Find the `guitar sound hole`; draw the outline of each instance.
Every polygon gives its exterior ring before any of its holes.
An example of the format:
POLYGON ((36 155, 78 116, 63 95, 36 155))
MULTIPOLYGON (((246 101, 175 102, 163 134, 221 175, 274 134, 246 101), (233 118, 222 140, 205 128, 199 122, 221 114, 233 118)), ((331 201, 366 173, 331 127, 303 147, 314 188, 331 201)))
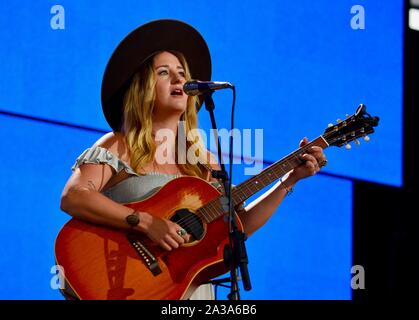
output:
POLYGON ((192 236, 192 240, 199 240, 203 238, 204 232, 203 224, 200 218, 192 212, 187 209, 181 209, 177 210, 170 220, 178 224, 184 229, 192 236))

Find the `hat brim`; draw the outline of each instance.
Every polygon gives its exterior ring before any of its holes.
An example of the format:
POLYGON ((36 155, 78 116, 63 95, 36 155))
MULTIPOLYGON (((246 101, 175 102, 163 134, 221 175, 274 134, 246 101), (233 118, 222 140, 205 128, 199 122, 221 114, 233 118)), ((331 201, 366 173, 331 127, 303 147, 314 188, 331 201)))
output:
POLYGON ((158 51, 176 51, 180 52, 184 55, 189 67, 192 79, 211 80, 211 61, 209 49, 205 41, 199 32, 191 26, 183 22, 176 20, 169 20, 165 19, 152 21, 138 27, 124 38, 115 49, 106 67, 102 81, 101 98, 103 112, 108 123, 114 131, 120 131, 123 118, 123 97, 129 85, 130 80, 145 60, 158 51))

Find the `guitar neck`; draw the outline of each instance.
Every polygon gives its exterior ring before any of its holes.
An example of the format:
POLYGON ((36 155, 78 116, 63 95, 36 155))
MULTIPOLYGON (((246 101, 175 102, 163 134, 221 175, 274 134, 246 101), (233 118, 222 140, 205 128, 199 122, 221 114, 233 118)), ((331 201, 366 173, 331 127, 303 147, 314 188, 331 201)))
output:
MULTIPOLYGON (((330 146, 335 146, 340 147, 361 137, 368 141, 369 139, 367 135, 373 133, 375 128, 378 124, 380 118, 373 116, 366 112, 366 105, 360 104, 355 113, 351 116, 347 116, 344 121, 340 121, 335 125, 331 125, 325 130, 323 135, 321 135, 306 145, 300 148, 263 170, 258 174, 238 185, 232 191, 233 206, 236 206, 284 175, 302 163, 301 156, 307 153, 307 149, 313 146, 317 146, 324 149, 330 146)), ((220 202, 222 195, 206 204, 199 209, 199 214, 208 222, 215 220, 225 213, 220 202)))
POLYGON ((279 178, 302 163, 301 156, 307 152, 307 149, 313 146, 318 146, 324 149, 329 146, 323 136, 319 136, 319 137, 288 155, 263 170, 258 174, 238 185, 233 190, 234 205, 241 203, 279 178))
MULTIPOLYGON (((271 165, 263 170, 258 174, 236 186, 232 191, 233 206, 235 206, 241 203, 279 178, 302 163, 301 156, 307 152, 307 149, 313 146, 318 146, 324 149, 328 147, 329 145, 322 135, 300 148, 271 165)), ((221 207, 220 200, 217 198, 204 206, 199 210, 201 215, 203 216, 208 223, 220 217, 224 212, 221 207)))

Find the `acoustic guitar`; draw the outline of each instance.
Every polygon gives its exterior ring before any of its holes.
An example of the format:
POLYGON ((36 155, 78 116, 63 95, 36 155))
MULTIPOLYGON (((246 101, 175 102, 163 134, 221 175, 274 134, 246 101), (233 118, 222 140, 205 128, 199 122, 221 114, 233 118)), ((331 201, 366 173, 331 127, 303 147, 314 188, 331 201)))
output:
MULTIPOLYGON (((228 271, 223 261, 224 248, 229 242, 229 233, 226 215, 221 202, 222 194, 215 188, 203 179, 185 176, 174 179, 161 187, 157 193, 142 201, 123 204, 133 209, 147 212, 157 217, 169 219, 179 224, 191 235, 191 241, 172 251, 166 251, 155 244, 143 233, 134 233, 93 224, 73 218, 63 226, 56 239, 55 246, 56 263, 62 267, 66 284, 79 299, 188 299, 199 285, 228 271)), ((238 205, 294 168, 301 164, 300 158, 310 146, 319 146, 325 148, 331 146, 342 146, 360 137, 368 138, 367 134, 373 133, 379 119, 368 114, 365 106, 361 104, 355 114, 327 128, 322 135, 268 167, 256 175, 233 188, 232 195, 234 206, 238 205)), ((237 216, 239 228, 243 228, 237 216)))

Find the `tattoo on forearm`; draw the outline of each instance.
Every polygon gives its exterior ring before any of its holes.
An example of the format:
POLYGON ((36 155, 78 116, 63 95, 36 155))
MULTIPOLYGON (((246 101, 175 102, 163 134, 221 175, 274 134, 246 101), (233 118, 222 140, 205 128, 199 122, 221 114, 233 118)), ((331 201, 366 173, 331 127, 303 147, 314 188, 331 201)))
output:
POLYGON ((96 191, 97 190, 95 185, 90 179, 88 182, 88 187, 91 189, 96 191))

